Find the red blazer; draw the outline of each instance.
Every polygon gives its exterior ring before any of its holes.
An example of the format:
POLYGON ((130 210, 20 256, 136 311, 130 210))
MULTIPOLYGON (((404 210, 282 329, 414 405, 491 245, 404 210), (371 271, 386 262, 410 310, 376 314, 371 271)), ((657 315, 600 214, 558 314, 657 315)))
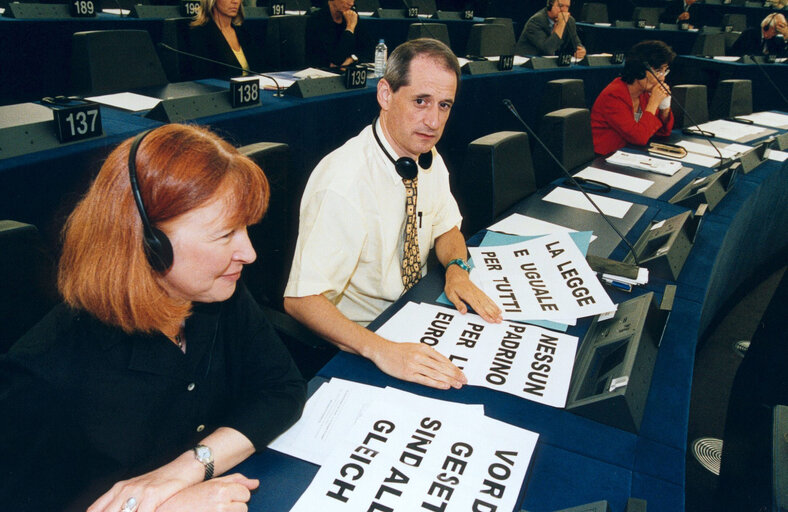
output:
MULTIPOLYGON (((633 113, 633 103, 626 84, 621 78, 617 78, 606 87, 597 98, 591 110, 591 126, 595 153, 605 155, 614 152, 629 143, 637 145, 646 145, 653 135, 668 136, 673 128, 674 118, 671 110, 668 120, 664 123, 659 116, 643 111, 639 122, 635 121, 633 113)), ((642 93, 639 98, 641 110, 647 105, 650 97, 649 93, 642 93)))

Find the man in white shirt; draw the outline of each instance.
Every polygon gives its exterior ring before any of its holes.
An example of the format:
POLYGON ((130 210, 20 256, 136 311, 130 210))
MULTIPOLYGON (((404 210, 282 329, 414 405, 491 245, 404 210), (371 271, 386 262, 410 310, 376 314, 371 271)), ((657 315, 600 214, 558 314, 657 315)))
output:
POLYGON ((441 136, 455 98, 460 74, 458 61, 449 48, 436 40, 418 39, 404 43, 391 54, 385 74, 376 87, 381 116, 358 135, 324 158, 312 173, 302 198, 298 241, 284 301, 286 312, 342 349, 368 358, 388 375, 438 388, 460 387, 468 381, 454 363, 423 343, 392 343, 364 327, 406 290, 403 256, 410 246, 417 274, 423 275, 430 249, 434 247, 439 261, 446 267, 446 296, 462 314, 470 307, 488 321, 501 322, 501 310, 469 280, 466 262, 467 248, 459 228, 461 217, 449 187, 448 170, 434 148, 441 136), (416 209, 410 218, 406 214, 406 189, 415 183, 416 209), (405 231, 409 223, 417 228, 418 246, 406 243, 405 231))

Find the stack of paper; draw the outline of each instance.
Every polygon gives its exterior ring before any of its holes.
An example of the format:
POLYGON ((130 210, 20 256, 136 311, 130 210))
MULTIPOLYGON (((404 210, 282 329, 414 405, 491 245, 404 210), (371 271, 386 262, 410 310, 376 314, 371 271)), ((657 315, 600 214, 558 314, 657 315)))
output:
POLYGON ((652 157, 650 156, 631 153, 619 150, 607 158, 606 162, 610 164, 646 171, 653 172, 664 175, 672 176, 681 169, 682 164, 678 161, 652 157))
POLYGON ((391 388, 383 389, 333 378, 318 390, 307 403, 302 420, 271 444, 271 448, 299 457, 306 456, 321 467, 309 487, 294 506, 293 511, 315 511, 385 510, 408 512, 416 510, 513 510, 538 438, 538 434, 486 417, 481 406, 465 405, 422 397, 391 388))

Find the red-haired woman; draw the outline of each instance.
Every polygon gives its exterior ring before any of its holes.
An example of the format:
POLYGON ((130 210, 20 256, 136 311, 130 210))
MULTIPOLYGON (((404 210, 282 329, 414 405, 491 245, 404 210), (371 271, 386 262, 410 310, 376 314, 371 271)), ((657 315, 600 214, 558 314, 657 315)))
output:
POLYGON ((214 479, 269 443, 299 417, 305 400, 305 383, 283 345, 239 279, 243 266, 256 258, 245 229, 264 215, 270 190, 261 168, 209 131, 193 126, 167 125, 122 143, 107 159, 92 186, 66 222, 58 284, 64 300, 0 359, 0 440, 4 457, 0 475, 0 504, 9 510, 62 510, 90 505, 89 511, 217 510, 231 504, 230 510, 244 510, 256 482, 238 474, 214 479))

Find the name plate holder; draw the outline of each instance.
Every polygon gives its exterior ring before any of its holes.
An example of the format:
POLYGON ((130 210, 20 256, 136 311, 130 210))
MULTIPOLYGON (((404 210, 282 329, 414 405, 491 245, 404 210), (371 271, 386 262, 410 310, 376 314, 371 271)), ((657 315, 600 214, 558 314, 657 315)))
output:
POLYGON ((344 76, 345 78, 345 85, 346 89, 361 89, 366 88, 367 82, 368 71, 366 67, 361 65, 350 65, 346 67, 344 76))
POLYGON ((194 17, 199 13, 200 9, 200 4, 199 0, 183 0, 180 5, 181 9, 181 13, 183 17, 194 17))
POLYGON ((96 8, 94 0, 74 0, 69 3, 69 9, 71 16, 76 18, 95 17, 96 15, 96 8))
MULTIPOLYGON (((701 205, 696 215, 689 211, 661 221, 652 221, 642 234, 634 245, 634 249, 637 254, 640 265, 649 269, 651 276, 672 281, 677 279, 692 248, 699 224, 706 210, 705 205, 701 205)), ((631 253, 624 258, 624 263, 634 264, 634 259, 631 253)))
POLYGON ((256 76, 238 77, 230 79, 230 91, 232 108, 237 108, 255 106, 260 105, 260 79, 256 76))
POLYGON ((97 137, 103 135, 100 110, 98 104, 89 101, 76 99, 67 99, 58 101, 55 97, 55 101, 51 102, 57 137, 60 143, 67 143, 97 137))
MULTIPOLYGON (((23 103, 0 107, 0 160, 24 155, 55 148, 65 144, 88 138, 98 138, 103 136, 100 119, 100 110, 94 119, 90 113, 83 113, 84 117, 78 113, 80 109, 74 110, 61 109, 60 115, 63 115, 67 135, 73 122, 74 133, 83 137, 61 142, 55 120, 53 109, 48 106, 35 103, 23 103), (93 135, 87 133, 92 124, 93 130, 93 135), (72 113, 70 121, 67 116, 72 113), (86 133, 80 135, 81 130, 86 133)), ((99 108, 94 104, 87 103, 79 105, 88 109, 99 108)), ((72 100, 62 99, 63 102, 72 100)))
POLYGON ((723 171, 713 173, 705 177, 697 178, 693 180, 676 193, 668 202, 672 204, 677 204, 691 208, 696 208, 704 203, 708 205, 708 210, 711 212, 727 193, 728 186, 733 172, 737 172, 740 162, 734 162, 731 167, 723 171))

